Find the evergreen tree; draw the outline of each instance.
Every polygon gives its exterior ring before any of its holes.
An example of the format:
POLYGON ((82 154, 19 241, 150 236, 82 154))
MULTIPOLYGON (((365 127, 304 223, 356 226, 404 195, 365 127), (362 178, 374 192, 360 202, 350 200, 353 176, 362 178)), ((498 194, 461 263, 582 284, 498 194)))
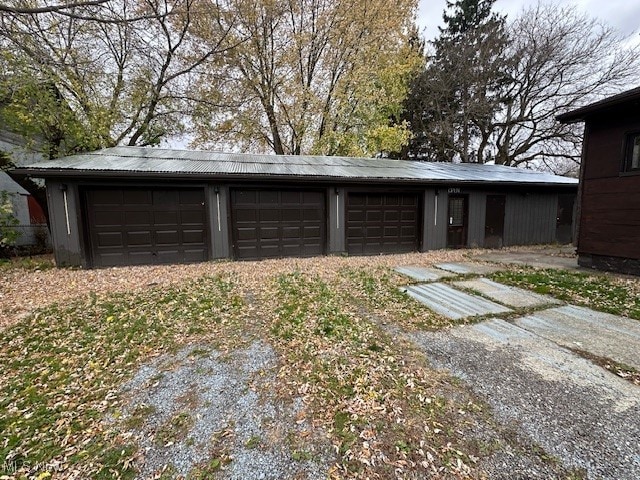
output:
POLYGON ((431 53, 426 56, 426 67, 412 82, 412 88, 405 104, 405 118, 411 125, 413 139, 406 153, 408 157, 436 161, 484 162, 487 158, 486 150, 493 127, 493 119, 503 102, 502 92, 509 81, 508 64, 505 53, 508 45, 508 40, 505 29, 505 18, 491 11, 495 0, 457 0, 447 2, 447 9, 443 15, 445 26, 441 28, 439 37, 431 43, 431 53))

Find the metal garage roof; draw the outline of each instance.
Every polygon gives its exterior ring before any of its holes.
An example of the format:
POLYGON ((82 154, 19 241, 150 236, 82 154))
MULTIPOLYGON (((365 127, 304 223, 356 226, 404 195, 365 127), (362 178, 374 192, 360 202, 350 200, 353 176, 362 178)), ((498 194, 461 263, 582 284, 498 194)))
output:
POLYGON ((360 158, 317 156, 302 156, 224 153, 211 151, 194 151, 136 147, 114 147, 97 151, 29 165, 15 171, 37 177, 55 177, 78 176, 91 177, 126 176, 231 178, 236 179, 297 179, 320 180, 336 179, 360 181, 405 181, 421 183, 502 183, 536 185, 576 186, 578 180, 545 173, 496 165, 439 163, 373 158, 360 158))

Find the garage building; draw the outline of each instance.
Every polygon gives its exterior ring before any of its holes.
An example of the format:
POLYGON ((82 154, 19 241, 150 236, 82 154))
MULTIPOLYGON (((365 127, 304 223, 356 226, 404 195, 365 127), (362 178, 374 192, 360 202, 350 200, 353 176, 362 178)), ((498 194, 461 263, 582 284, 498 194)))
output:
POLYGON ((193 262, 224 258, 255 259, 333 254, 365 255, 480 246, 495 248, 515 244, 570 243, 577 179, 495 165, 437 163, 382 159, 308 156, 285 156, 240 154, 133 147, 117 147, 35 164, 19 169, 15 172, 46 179, 52 235, 57 264, 88 267, 193 262))

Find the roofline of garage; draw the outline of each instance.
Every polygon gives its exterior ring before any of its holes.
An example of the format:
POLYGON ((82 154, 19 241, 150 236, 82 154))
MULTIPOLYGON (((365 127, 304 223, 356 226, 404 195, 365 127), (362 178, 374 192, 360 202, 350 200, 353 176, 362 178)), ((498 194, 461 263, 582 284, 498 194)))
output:
POLYGON ((333 184, 339 183, 346 184, 404 184, 438 186, 462 185, 467 186, 484 186, 491 185, 543 187, 555 187, 565 189, 577 189, 579 183, 531 182, 524 182, 504 180, 500 181, 492 181, 448 179, 423 179, 401 178, 319 176, 285 175, 255 175, 249 176, 242 174, 200 174, 196 172, 187 173, 97 170, 51 169, 17 168, 12 170, 12 174, 28 176, 37 178, 76 179, 117 179, 121 180, 126 178, 139 179, 162 179, 204 181, 267 182, 271 183, 301 181, 312 183, 333 184))

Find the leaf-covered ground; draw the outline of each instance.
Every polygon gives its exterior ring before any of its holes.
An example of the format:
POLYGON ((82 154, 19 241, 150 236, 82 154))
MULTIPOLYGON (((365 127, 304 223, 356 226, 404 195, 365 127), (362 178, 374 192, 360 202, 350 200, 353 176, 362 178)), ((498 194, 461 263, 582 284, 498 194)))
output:
MULTIPOLYGON (((145 364, 189 345, 206 345, 221 352, 233 352, 257 339, 273 347, 279 361, 275 387, 281 397, 303 399, 299 421, 312 426, 317 434, 329 439, 335 450, 335 460, 327 474, 333 478, 483 478, 482 461, 499 450, 529 455, 518 441, 494 426, 490 412, 458 381, 429 367, 424 358, 405 337, 394 331, 447 328, 451 323, 398 292, 397 286, 408 281, 389 270, 394 265, 411 264, 429 266, 437 262, 462 260, 464 252, 437 252, 432 254, 358 258, 330 258, 112 269, 91 272, 18 267, 6 271, 5 285, 13 279, 25 288, 34 288, 34 279, 51 281, 42 288, 50 295, 34 294, 26 317, 11 317, 11 325, 0 333, 0 478, 135 478, 140 447, 130 431, 144 425, 110 421, 126 401, 120 388, 145 364), (56 293, 63 283, 72 283, 69 291, 56 293)), ((311 452, 301 437, 294 456, 303 462, 311 452)), ((224 465, 216 464, 208 476, 223 475, 224 465)), ((542 452, 533 451, 542 461, 555 462, 542 452)), ((632 283, 624 291, 631 297, 638 284, 632 283)), ((162 478, 175 478, 169 465, 162 478)), ((163 444, 174 442, 162 432, 163 444)))
POLYGON ((538 293, 547 294, 571 303, 610 313, 640 320, 640 279, 631 277, 553 269, 539 269, 531 267, 513 267, 506 270, 494 273, 491 278, 499 282, 532 290, 538 293))

